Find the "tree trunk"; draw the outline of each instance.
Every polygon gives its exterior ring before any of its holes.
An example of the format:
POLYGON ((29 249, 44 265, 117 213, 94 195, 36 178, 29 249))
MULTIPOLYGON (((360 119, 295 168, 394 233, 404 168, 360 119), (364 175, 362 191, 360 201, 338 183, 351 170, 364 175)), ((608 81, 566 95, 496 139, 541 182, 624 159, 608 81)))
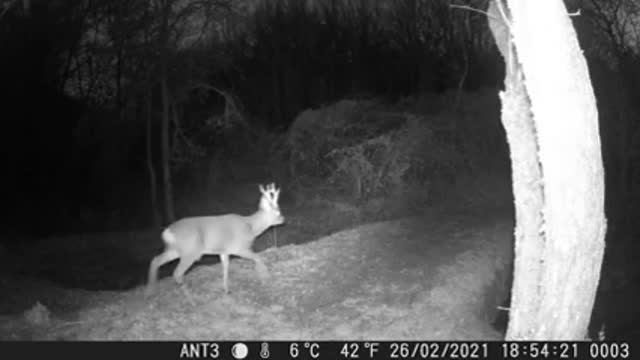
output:
POLYGON ((508 340, 582 340, 586 335, 599 279, 603 253, 606 224, 604 213, 604 174, 601 157, 597 110, 586 63, 562 0, 545 0, 531 1, 507 0, 508 8, 502 3, 492 0, 488 11, 491 30, 506 64, 505 90, 500 94, 502 102, 502 119, 511 151, 513 188, 516 213, 514 277, 509 324, 506 336, 508 340))
POLYGON ((150 203, 150 207, 153 217, 153 226, 156 227, 160 226, 160 217, 158 212, 157 187, 157 183, 153 161, 153 143, 152 118, 151 89, 145 97, 146 133, 146 160, 149 179, 150 203))
POLYGON ((166 73, 162 73, 160 82, 161 84, 162 114, 161 125, 161 138, 162 160, 162 180, 163 178, 165 220, 170 223, 174 221, 173 200, 170 163, 170 155, 171 157, 169 138, 170 108, 169 92, 166 77, 166 73))
POLYGON ((160 87, 162 108, 161 123, 161 142, 162 164, 162 175, 164 194, 164 199, 165 221, 171 223, 175 220, 174 211, 172 185, 171 179, 170 158, 171 154, 170 150, 169 135, 170 113, 170 98, 168 82, 169 42, 169 17, 171 9, 171 3, 168 1, 161 1, 162 7, 162 23, 160 33, 160 45, 161 49, 160 68, 160 87))

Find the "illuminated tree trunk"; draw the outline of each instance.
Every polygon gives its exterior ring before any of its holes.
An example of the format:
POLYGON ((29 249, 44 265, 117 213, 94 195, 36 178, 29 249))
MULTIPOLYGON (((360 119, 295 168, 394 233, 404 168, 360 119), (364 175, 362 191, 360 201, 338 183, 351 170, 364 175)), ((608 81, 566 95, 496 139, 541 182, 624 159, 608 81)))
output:
POLYGON ((508 340, 542 340, 585 339, 600 275, 606 227, 604 211, 604 173, 601 156, 597 109, 585 59, 577 41, 576 35, 562 0, 523 1, 519 0, 491 0, 488 12, 490 27, 506 65, 505 90, 500 93, 502 104, 502 122, 506 131, 511 153, 513 188, 516 214, 514 275, 509 324, 506 336, 508 340))

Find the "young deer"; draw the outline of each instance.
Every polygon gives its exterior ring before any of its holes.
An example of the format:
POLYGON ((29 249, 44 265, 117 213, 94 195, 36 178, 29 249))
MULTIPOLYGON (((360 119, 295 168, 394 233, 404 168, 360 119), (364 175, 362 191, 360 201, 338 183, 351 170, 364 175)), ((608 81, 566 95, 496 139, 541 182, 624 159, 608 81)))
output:
POLYGON ((228 278, 229 256, 234 255, 253 260, 259 275, 263 277, 269 276, 267 268, 261 259, 251 248, 255 238, 272 226, 281 224, 285 221, 279 209, 278 200, 280 189, 276 189, 275 185, 271 183, 265 187, 258 185, 262 194, 258 211, 251 215, 245 216, 234 214, 185 218, 177 221, 168 226, 162 233, 162 238, 165 244, 165 251, 153 259, 150 264, 148 275, 147 295, 151 293, 156 281, 158 268, 164 264, 179 258, 179 263, 173 272, 173 276, 178 285, 182 285, 184 273, 190 268, 192 264, 206 254, 219 254, 223 269, 223 285, 225 293, 228 293, 228 278))

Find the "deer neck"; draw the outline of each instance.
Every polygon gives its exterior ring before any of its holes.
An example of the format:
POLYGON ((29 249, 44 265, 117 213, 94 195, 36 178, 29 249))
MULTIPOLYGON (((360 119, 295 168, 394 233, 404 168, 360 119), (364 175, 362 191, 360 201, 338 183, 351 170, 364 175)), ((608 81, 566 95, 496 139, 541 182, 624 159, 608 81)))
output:
POLYGON ((272 225, 269 221, 269 217, 266 211, 260 209, 253 214, 249 216, 253 234, 256 237, 263 233, 265 231, 272 225))

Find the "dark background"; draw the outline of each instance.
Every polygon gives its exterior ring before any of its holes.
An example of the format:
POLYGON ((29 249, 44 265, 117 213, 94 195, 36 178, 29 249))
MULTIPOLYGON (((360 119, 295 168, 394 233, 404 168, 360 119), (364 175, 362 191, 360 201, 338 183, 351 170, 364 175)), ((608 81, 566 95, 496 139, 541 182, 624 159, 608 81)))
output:
MULTIPOLYGON (((175 1, 111 0, 32 0, 27 10, 21 2, 3 0, 0 21, 0 98, 2 102, 2 197, 4 210, 1 239, 8 247, 45 237, 120 230, 144 229, 168 224, 161 174, 161 120, 164 112, 161 82, 166 81, 175 118, 169 124, 172 183, 176 217, 210 211, 202 196, 213 188, 269 178, 288 185, 305 178, 327 179, 333 169, 322 165, 291 168, 291 145, 287 140, 296 117, 306 109, 317 109, 344 99, 374 99, 377 104, 396 108, 447 95, 458 108, 483 99, 479 94, 497 93, 503 84, 503 62, 494 45, 483 14, 451 4, 486 10, 486 1, 418 0, 386 1, 295 1, 211 1, 184 6, 175 1), (157 204, 151 206, 150 165, 157 181, 157 204)), ((581 14, 572 18, 587 60, 598 105, 606 177, 607 249, 605 264, 619 263, 616 275, 627 285, 636 275, 633 267, 638 233, 637 209, 640 197, 640 103, 637 98, 640 81, 635 19, 639 5, 629 0, 566 1, 570 13, 581 8, 581 14)), ((479 151, 468 144, 478 144, 478 133, 452 122, 447 136, 438 136, 443 153, 458 156, 446 166, 423 168, 434 182, 451 183, 489 173, 508 174, 508 153, 498 118, 477 112, 473 126, 488 130, 484 142, 496 145, 479 151)), ((342 144, 349 145, 360 135, 341 134, 342 144)), ((372 134, 385 126, 370 124, 372 134)))

